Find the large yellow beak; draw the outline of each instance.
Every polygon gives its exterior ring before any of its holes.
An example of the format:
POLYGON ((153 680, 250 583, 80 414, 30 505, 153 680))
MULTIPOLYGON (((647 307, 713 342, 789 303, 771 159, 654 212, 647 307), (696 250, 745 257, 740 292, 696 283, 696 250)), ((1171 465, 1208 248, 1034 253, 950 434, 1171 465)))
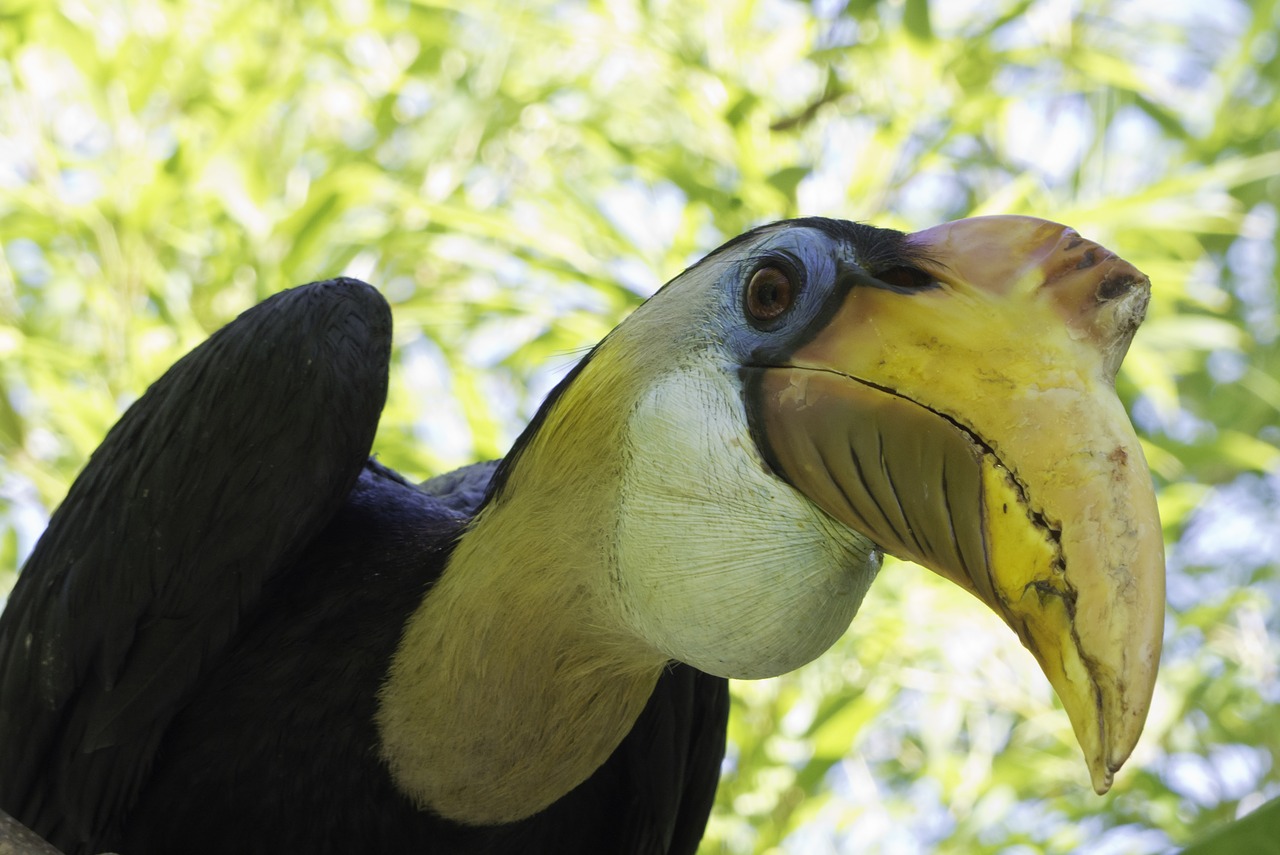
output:
POLYGON ((864 534, 891 555, 920 563, 976 594, 1009 624, 1038 660, 1068 712, 1098 792, 1105 793, 1138 739, 1150 704, 1161 647, 1164 607, 1163 544, 1151 479, 1137 438, 1114 391, 1115 373, 1148 304, 1150 281, 1132 266, 1062 225, 1025 217, 983 217, 945 224, 908 237, 936 284, 916 288, 862 283, 852 287, 834 317, 782 367, 759 370, 759 412, 769 454, 782 475, 829 514, 864 534))

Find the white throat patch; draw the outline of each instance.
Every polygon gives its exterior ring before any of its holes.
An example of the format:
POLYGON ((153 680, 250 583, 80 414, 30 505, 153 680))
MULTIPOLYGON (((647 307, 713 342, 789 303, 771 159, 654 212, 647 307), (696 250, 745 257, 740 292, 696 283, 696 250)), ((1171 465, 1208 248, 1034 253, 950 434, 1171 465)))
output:
POLYGON ((734 678, 763 678, 787 672, 818 657, 846 630, 879 566, 880 556, 869 541, 833 519, 784 482, 769 473, 749 433, 740 387, 731 367, 699 362, 661 377, 638 402, 627 424, 617 546, 619 600, 633 630, 664 654, 712 674, 734 678))

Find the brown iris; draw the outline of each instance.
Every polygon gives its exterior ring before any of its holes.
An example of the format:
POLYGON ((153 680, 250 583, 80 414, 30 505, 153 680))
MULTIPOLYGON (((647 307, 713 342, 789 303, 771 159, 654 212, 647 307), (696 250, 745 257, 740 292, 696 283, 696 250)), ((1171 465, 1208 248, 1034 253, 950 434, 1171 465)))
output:
POLYGON ((759 323, 767 323, 775 320, 790 308, 795 296, 795 287, 790 277, 778 267, 764 267, 754 273, 747 287, 746 296, 746 308, 752 319, 759 323))

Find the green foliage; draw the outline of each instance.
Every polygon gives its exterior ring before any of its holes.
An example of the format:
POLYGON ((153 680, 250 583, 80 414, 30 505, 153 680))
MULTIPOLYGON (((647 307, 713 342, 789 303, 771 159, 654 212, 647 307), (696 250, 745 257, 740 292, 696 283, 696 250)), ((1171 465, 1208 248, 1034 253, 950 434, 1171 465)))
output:
POLYGON ((1240 852, 1252 855, 1275 855, 1280 852, 1280 837, 1275 833, 1280 826, 1280 799, 1276 799, 1257 810, 1238 822, 1222 827, 1184 850, 1184 855, 1235 855, 1240 852))
POLYGON ((396 371, 376 448, 387 463, 422 477, 503 451, 556 377, 658 284, 723 239, 765 220, 805 213, 840 216, 911 229, 974 213, 1031 213, 1071 224, 1151 274, 1156 296, 1120 379, 1158 481, 1172 564, 1165 664, 1146 735, 1110 796, 1094 797, 1068 723, 1033 661, 991 614, 913 566, 888 565, 847 637, 817 663, 781 679, 736 685, 731 754, 705 851, 1155 852, 1187 841, 1280 793, 1280 572, 1280 357, 1275 246, 1280 228, 1280 106, 1276 0, 1191 4, 1104 0, 993 3, 597 0, 431 0, 189 3, 184 0, 30 0, 6 6, 0 26, 0 574, 10 574, 85 459, 124 406, 180 354, 253 302, 292 284, 345 273, 376 282, 396 307, 396 371))

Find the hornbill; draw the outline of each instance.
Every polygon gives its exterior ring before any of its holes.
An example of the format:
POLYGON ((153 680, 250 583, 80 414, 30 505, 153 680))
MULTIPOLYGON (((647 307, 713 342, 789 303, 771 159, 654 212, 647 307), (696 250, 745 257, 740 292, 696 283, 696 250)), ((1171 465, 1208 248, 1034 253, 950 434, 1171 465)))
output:
POLYGON ((32 553, 0 621, 0 806, 70 853, 424 852, 692 853, 703 833, 724 752, 728 678, 764 678, 815 659, 848 627, 885 553, 918 562, 971 591, 1003 618, 1035 656, 1064 703, 1100 793, 1135 745, 1149 706, 1162 639, 1164 564, 1154 493, 1139 443, 1113 388, 1116 371, 1149 301, 1149 280, 1125 261, 1062 225, 1025 217, 982 217, 910 234, 821 217, 771 223, 733 239, 675 278, 590 351, 550 395, 507 456, 416 485, 368 457, 387 387, 391 326, 389 307, 370 286, 345 278, 284 291, 249 310, 179 361, 127 411, 86 465, 32 553))

